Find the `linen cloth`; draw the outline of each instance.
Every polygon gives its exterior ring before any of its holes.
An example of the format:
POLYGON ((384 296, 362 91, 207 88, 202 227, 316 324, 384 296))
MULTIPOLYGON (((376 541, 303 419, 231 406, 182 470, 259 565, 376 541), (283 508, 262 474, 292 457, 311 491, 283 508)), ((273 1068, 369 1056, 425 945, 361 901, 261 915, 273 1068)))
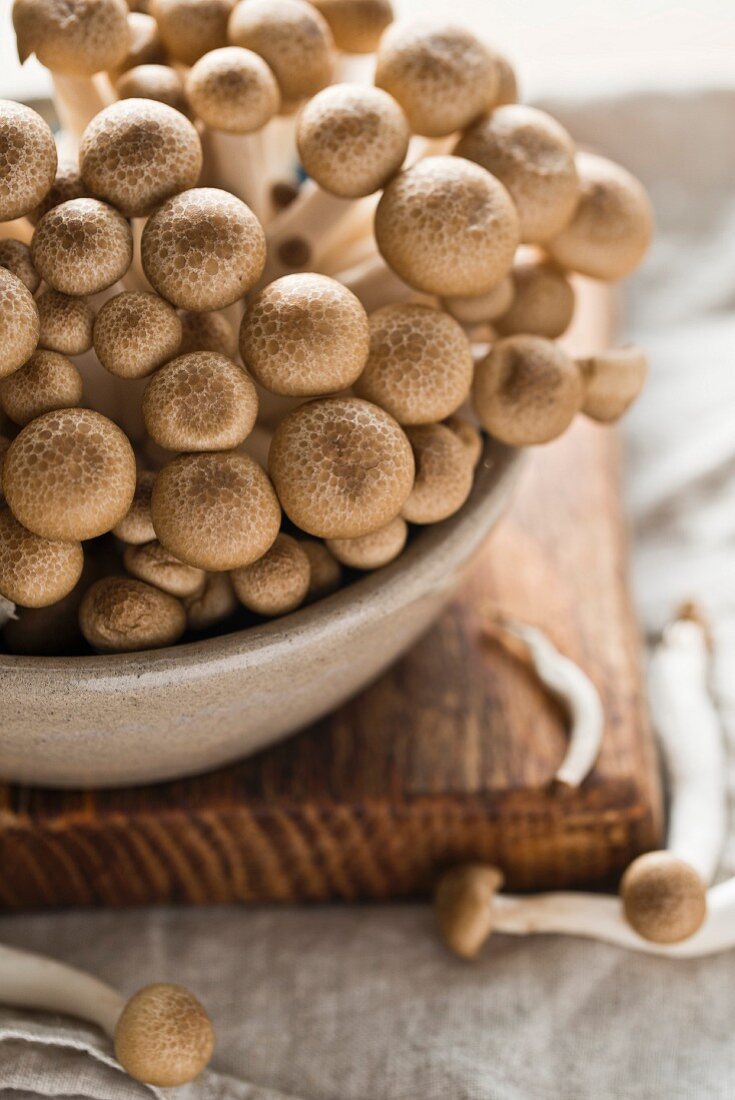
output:
MULTIPOLYGON (((191 1100, 582 1100, 730 1098, 735 1094, 735 953, 685 963, 634 955, 609 946, 561 937, 495 937, 471 967, 450 957, 437 942, 430 910, 425 905, 371 908, 166 910, 24 916, 0 919, 0 941, 52 954, 91 971, 127 993, 153 979, 179 981, 197 992, 214 1018, 218 1039, 213 1071, 175 1095, 191 1100)), ((628 489, 635 539, 634 580, 642 625, 656 632, 682 599, 696 597, 707 607, 717 644, 714 686, 729 740, 730 792, 735 788, 735 224, 735 90, 678 97, 655 94, 607 102, 551 105, 581 143, 599 146, 640 175, 652 192, 660 228, 652 256, 627 293, 626 329, 651 352, 653 372, 644 397, 628 422, 628 489)), ((137 1100, 157 1092, 131 1082, 115 1069, 108 1044, 95 1030, 72 1022, 4 1010, 0 1015, 0 1098, 50 1097, 137 1100)), ((731 835, 721 873, 735 873, 735 835, 731 835)))

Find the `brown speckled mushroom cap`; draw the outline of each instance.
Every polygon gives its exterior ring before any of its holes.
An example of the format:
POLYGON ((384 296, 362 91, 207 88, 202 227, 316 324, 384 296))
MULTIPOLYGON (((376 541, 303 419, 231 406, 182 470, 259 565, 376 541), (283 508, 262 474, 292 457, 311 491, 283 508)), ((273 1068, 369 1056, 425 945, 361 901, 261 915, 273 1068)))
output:
POLYGON ((224 571, 250 564, 264 554, 274 542, 280 528, 281 510, 271 482, 260 466, 247 455, 237 452, 204 454, 186 454, 175 459, 159 473, 153 492, 151 505, 153 524, 159 541, 182 561, 210 571, 224 571))
POLYGON ((179 598, 192 596, 202 591, 206 580, 206 574, 204 570, 182 563, 156 540, 144 544, 126 546, 123 555, 123 563, 127 572, 132 576, 179 598))
POLYGON ((129 45, 128 8, 125 0, 77 0, 73 4, 67 0, 14 0, 13 20, 21 63, 34 53, 42 64, 53 72, 77 75, 88 75, 113 69, 123 61, 129 45))
POLYGON ((93 584, 84 595, 79 610, 80 627, 86 640, 99 653, 128 652, 151 649, 175 644, 183 634, 186 624, 186 616, 183 606, 178 599, 153 586, 129 577, 115 576, 101 579, 93 584))
POLYGON ((336 559, 324 542, 314 539, 301 539, 300 544, 309 559, 310 569, 309 587, 306 599, 307 603, 326 597, 338 589, 341 585, 343 574, 342 566, 336 559))
POLYGON ((626 919, 640 936, 655 943, 675 943, 687 939, 700 928, 706 916, 706 886, 697 871, 684 861, 667 851, 655 851, 640 856, 627 869, 621 881, 620 890, 626 919))
POLYGON ((360 374, 366 362, 369 346, 368 318, 362 305, 354 294, 334 279, 314 273, 296 273, 278 279, 263 289, 250 303, 243 317, 240 333, 240 351, 245 364, 260 384, 273 393, 292 396, 317 396, 337 392, 350 386, 360 374))
POLYGON ((463 325, 474 325, 492 322, 505 313, 509 309, 513 299, 514 291, 513 279, 509 276, 505 276, 494 288, 484 294, 475 296, 463 296, 443 298, 441 303, 447 312, 463 325))
POLYGON ((181 355, 196 351, 212 351, 226 356, 231 359, 235 359, 238 353, 238 336, 235 327, 224 314, 217 312, 197 312, 185 310, 180 313, 182 328, 182 337, 179 351, 181 355))
POLYGON ((172 305, 156 295, 140 291, 129 291, 120 294, 108 300, 99 311, 94 326, 93 340, 96 353, 102 366, 112 374, 124 378, 141 378, 148 375, 177 354, 181 341, 182 328, 180 320, 172 305))
POLYGON ((149 219, 142 234, 141 251, 144 272, 158 293, 179 308, 197 311, 220 309, 238 300, 255 285, 263 271, 266 253, 265 235, 259 221, 245 204, 228 192, 213 188, 197 188, 168 199, 149 219))
POLYGON ((4 461, 11 442, 7 437, 0 435, 0 504, 4 503, 4 495, 2 489, 2 477, 4 461))
POLYGON ((314 401, 297 408, 282 420, 274 433, 269 455, 269 470, 284 511, 295 524, 310 534, 326 538, 351 538, 366 534, 383 526, 399 513, 412 487, 414 474, 413 454, 405 433, 391 416, 371 403, 357 398, 345 397, 314 401))
POLYGON ((426 158, 402 172, 389 183, 380 200, 375 216, 375 234, 379 249, 389 266, 408 284, 418 290, 443 296, 481 294, 493 288, 509 270, 519 241, 518 218, 510 196, 501 183, 483 168, 459 157, 438 156, 426 158))
POLYGON ((410 135, 408 122, 402 109, 390 95, 380 89, 353 84, 335 84, 321 91, 302 108, 297 121, 297 143, 301 161, 306 171, 324 190, 341 197, 354 198, 369 195, 382 187, 400 168, 406 156, 410 135))
POLYGON ((507 57, 496 50, 492 50, 498 72, 499 82, 494 104, 495 107, 516 103, 519 97, 518 83, 516 73, 511 63, 507 57))
POLYGON ((582 406, 584 389, 581 373, 573 361, 557 344, 538 336, 518 335, 498 341, 486 358, 477 364, 473 389, 474 407, 481 424, 495 438, 509 445, 524 446, 548 442, 563 433, 582 406))
POLYGON ((92 306, 85 297, 71 297, 49 288, 38 297, 37 304, 40 320, 39 347, 71 356, 81 355, 91 348, 95 315, 92 306))
POLYGON ((280 92, 277 81, 267 63, 256 52, 237 46, 231 46, 212 51, 198 60, 189 72, 186 81, 186 93, 193 112, 210 128, 232 133, 249 133, 261 129, 280 109, 280 92))
POLYGON ((53 185, 57 166, 57 153, 53 135, 48 125, 37 112, 22 104, 6 100, 0 100, 0 222, 13 220, 29 213, 43 200, 53 185))
POLYGON ((370 316, 370 351, 365 368, 355 384, 355 392, 385 409, 401 424, 435 423, 456 411, 470 393, 474 367, 470 344, 460 324, 443 311, 417 303, 399 303, 383 307, 370 316))
POLYGON ((117 1023, 114 1039, 115 1055, 128 1074, 134 1078, 159 1087, 174 1087, 194 1080, 210 1061, 214 1046, 214 1034, 210 1020, 198 1000, 184 988, 176 985, 157 984, 143 988, 128 1002, 117 1023))
POLYGON ((0 268, 7 270, 21 280, 31 294, 35 294, 40 285, 40 277, 33 265, 29 246, 22 241, 12 238, 2 238, 0 242, 0 268))
POLYGON ((497 108, 490 116, 480 119, 463 135, 455 148, 455 154, 480 164, 501 181, 510 193, 519 215, 521 240, 527 242, 544 242, 562 230, 572 216, 578 197, 578 181, 575 163, 575 146, 567 131, 554 119, 544 112, 524 105, 512 104, 497 108))
POLYGON ((28 361, 18 370, 0 382, 0 404, 7 415, 18 425, 25 425, 43 413, 58 409, 67 409, 80 404, 83 390, 82 378, 76 366, 65 356, 53 351, 40 349, 35 351, 28 361))
POLYGON ((128 70, 118 78, 114 85, 120 100, 133 99, 147 99, 163 103, 185 116, 190 112, 182 78, 178 71, 170 66, 159 64, 142 64, 128 70))
POLYGON ((649 246, 653 230, 653 214, 649 198, 640 182, 626 170, 608 159, 589 153, 579 153, 576 158, 580 195, 573 217, 561 232, 549 242, 547 248, 552 257, 562 266, 593 278, 615 281, 626 277, 640 264, 649 246))
POLYGON ((87 126, 81 139, 79 156, 81 173, 86 186, 93 195, 112 204, 126 217, 148 215, 166 199, 196 185, 202 168, 201 142, 194 126, 183 114, 166 104, 146 99, 123 99, 101 110, 87 126))
POLYGON ((49 540, 33 534, 22 526, 7 508, 0 511, 0 595, 22 607, 44 607, 57 602, 73 589, 80 577, 83 565, 83 552, 80 542, 49 540))
POLYGON ((166 50, 172 59, 188 66, 192 65, 202 56, 208 52, 227 45, 227 28, 234 0, 151 0, 150 13, 157 21, 160 36, 166 50))
POLYGON ((129 37, 127 52, 120 64, 116 66, 114 76, 139 66, 146 65, 164 65, 166 61, 166 56, 160 36, 157 21, 149 14, 142 11, 130 11, 127 17, 129 37))
POLYGON ((475 425, 464 417, 455 414, 445 419, 442 423, 456 434, 467 450, 474 469, 478 465, 483 451, 483 441, 481 433, 475 425))
POLYGON ((391 0, 310 0, 328 23, 338 49, 347 53, 358 54, 372 53, 377 49, 384 30, 392 23, 394 16, 391 0))
POLYGON ((416 469, 414 486, 401 511, 402 516, 412 524, 429 524, 439 522, 454 514, 464 503, 469 495, 473 480, 473 468, 470 453, 457 434, 441 423, 408 427, 406 431, 414 454, 416 469))
POLYGON ((381 40, 377 56, 375 83, 393 96, 405 110, 414 133, 430 137, 444 136, 463 129, 495 103, 499 85, 499 73, 494 54, 471 32, 454 24, 422 21, 407 23, 396 23, 387 29, 381 40))
POLYGON ((158 371, 148 383, 142 401, 143 418, 149 435, 158 445, 170 450, 187 452, 228 450, 241 444, 250 433, 257 417, 258 399, 254 384, 245 371, 230 359, 212 352, 196 352, 176 358, 158 371))
POLYGON ((133 545, 141 545, 155 540, 155 533, 151 517, 151 497, 156 475, 153 471, 142 470, 138 472, 134 497, 129 509, 119 522, 112 529, 114 535, 124 542, 133 545))
POLYGON ((229 618, 239 606, 228 573, 207 573, 204 589, 194 596, 188 597, 183 601, 186 612, 188 629, 194 631, 207 630, 229 618))
POLYGON ((0 378, 6 377, 18 369, 26 362, 37 346, 40 330, 40 323, 38 309, 32 295, 20 279, 5 269, 0 268, 0 378))
POLYGON ((309 558, 299 542, 289 535, 279 534, 271 548, 260 559, 249 566, 232 571, 230 575, 233 588, 240 602, 249 610, 262 616, 273 617, 286 614, 298 608, 305 600, 309 590, 310 574, 309 558))
POLYGON ((404 518, 397 516, 383 527, 375 531, 359 537, 350 539, 331 539, 327 541, 327 547, 338 561, 351 568, 366 571, 383 567, 393 560, 403 551, 408 535, 408 528, 404 518))
POLYGON ((95 411, 76 407, 45 413, 23 428, 8 450, 3 470, 3 487, 7 503, 19 521, 35 533, 50 539, 83 540, 95 537, 109 531, 128 511, 134 495, 136 478, 134 453, 126 436, 114 423, 95 411))
POLYGON ((575 302, 574 290, 565 273, 553 263, 535 260, 522 262, 515 265, 512 272, 513 296, 511 304, 494 322, 496 330, 503 336, 520 334, 537 335, 554 340, 566 331, 573 318, 575 302))
POLYGON ((97 293, 109 287, 125 275, 132 261, 133 244, 130 226, 124 217, 109 205, 92 198, 79 198, 62 203, 45 214, 36 227, 31 245, 33 262, 43 279, 54 289, 73 296, 83 296, 97 293))
POLYGON ((29 221, 35 226, 45 214, 49 210, 71 199, 87 197, 88 193, 81 176, 77 162, 63 158, 58 164, 53 184, 48 192, 42 200, 27 216, 29 221))
POLYGON ((230 43, 252 50, 267 62, 279 85, 284 109, 289 111, 302 100, 313 96, 330 82, 335 62, 334 42, 328 24, 315 8, 304 0, 243 0, 234 7, 229 23, 228 32, 230 43))

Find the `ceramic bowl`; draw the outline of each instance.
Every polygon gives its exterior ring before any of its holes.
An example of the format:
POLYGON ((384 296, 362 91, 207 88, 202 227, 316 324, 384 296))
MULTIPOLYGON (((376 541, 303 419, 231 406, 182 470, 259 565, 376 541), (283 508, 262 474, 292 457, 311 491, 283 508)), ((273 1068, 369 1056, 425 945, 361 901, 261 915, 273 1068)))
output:
POLYGON ((255 752, 321 717, 370 682, 423 633, 450 599, 465 569, 483 543, 507 503, 519 463, 520 453, 487 441, 469 501, 454 517, 417 533, 398 560, 315 604, 267 624, 176 647, 123 655, 80 657, 33 657, 0 655, 0 778, 34 785, 92 787, 149 783, 202 772, 255 752))

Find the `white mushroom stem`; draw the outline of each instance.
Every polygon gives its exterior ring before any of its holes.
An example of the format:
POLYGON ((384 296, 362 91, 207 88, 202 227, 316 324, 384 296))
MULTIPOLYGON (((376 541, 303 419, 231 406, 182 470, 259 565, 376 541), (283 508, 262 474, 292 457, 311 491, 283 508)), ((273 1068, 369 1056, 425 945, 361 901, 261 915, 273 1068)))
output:
POLYGON ((378 254, 349 269, 340 271, 334 276, 354 293, 360 299, 368 314, 386 305, 415 298, 415 292, 390 269, 378 254))
POLYGON ((15 604, 0 595, 0 629, 9 621, 17 619, 16 609, 15 604))
POLYGON ((34 228, 27 218, 23 217, 12 221, 0 223, 0 239, 13 239, 18 240, 25 244, 30 245, 33 234, 34 228))
POLYGON ((271 198, 271 180, 266 160, 264 131, 247 134, 236 134, 204 128, 201 136, 206 175, 209 185, 229 191, 248 205, 263 225, 272 218, 273 209, 271 198))
POLYGON ((297 184, 299 160, 296 149, 295 131, 297 114, 290 115, 278 115, 271 119, 262 131, 264 148, 263 152, 266 175, 271 185, 278 183, 290 183, 297 184))
POLYGON ((133 241, 133 261, 128 271, 120 281, 120 286, 127 291, 139 291, 152 292, 152 287, 143 270, 141 256, 141 241, 143 230, 148 219, 144 217, 129 218, 133 241))
POLYGON ((77 151, 81 135, 92 118, 116 98, 109 81, 103 73, 92 76, 80 76, 58 73, 53 73, 54 103, 61 127, 71 147, 77 151))
POLYGON ((507 636, 521 642, 541 683, 559 700, 568 715, 570 723, 569 742, 567 752, 554 777, 556 782, 571 787, 579 786, 593 768, 599 754, 604 728, 604 713, 598 690, 584 671, 574 662, 558 650, 544 633, 537 628, 500 616, 490 628, 490 635, 504 641, 507 636))
POLYGON ((667 626, 651 658, 649 670, 649 694, 653 720, 662 746, 670 793, 667 850, 691 865, 707 884, 713 880, 720 859, 726 834, 726 765, 724 740, 719 720, 708 689, 709 653, 705 626, 698 619, 682 615, 667 626))

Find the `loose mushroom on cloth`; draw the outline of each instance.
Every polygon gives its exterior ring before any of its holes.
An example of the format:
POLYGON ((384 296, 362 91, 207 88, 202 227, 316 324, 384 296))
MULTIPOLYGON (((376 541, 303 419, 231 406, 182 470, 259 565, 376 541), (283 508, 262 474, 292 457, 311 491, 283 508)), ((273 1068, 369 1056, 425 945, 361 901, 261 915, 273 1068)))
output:
MULTIPOLYGON (((93 972, 128 994, 152 979, 180 982, 197 993, 213 1019, 218 1038, 213 1067, 200 1082, 174 1094, 193 1100, 453 1100, 620 1100, 730 1098, 735 1078, 735 1045, 732 1040, 735 953, 686 962, 631 955, 609 946, 561 937, 493 938, 471 967, 450 956, 439 943, 429 906, 366 908, 146 911, 29 916, 0 919, 0 941, 53 955, 93 972)), ((698 599, 709 616, 715 639, 714 689, 729 740, 731 819, 735 789, 735 397, 735 146, 732 141, 735 91, 676 96, 653 95, 579 106, 552 104, 550 110, 584 142, 599 144, 638 175, 650 189, 657 210, 658 236, 651 257, 628 291, 626 332, 651 351, 651 379, 628 427, 628 494, 634 529, 634 579, 642 626, 652 633, 660 629, 682 599, 698 599)), ((5 1011, 0 1016, 0 1097, 58 1096, 118 1100, 156 1095, 116 1071, 103 1037, 81 1024, 5 1011)), ((721 878, 735 873, 735 822, 723 858, 721 878)))

